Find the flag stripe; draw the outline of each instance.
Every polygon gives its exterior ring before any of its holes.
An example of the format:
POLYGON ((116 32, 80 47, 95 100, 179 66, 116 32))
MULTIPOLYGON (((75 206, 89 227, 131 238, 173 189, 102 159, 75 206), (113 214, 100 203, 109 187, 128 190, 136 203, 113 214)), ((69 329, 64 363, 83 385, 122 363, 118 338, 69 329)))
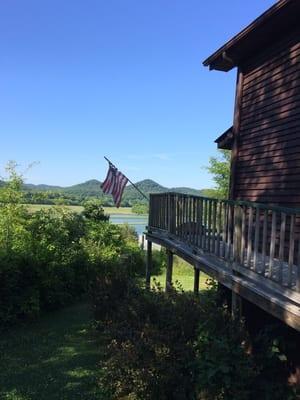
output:
POLYGON ((116 179, 116 175, 114 169, 110 166, 108 171, 107 176, 104 182, 102 183, 101 187, 104 193, 107 194, 112 194, 114 190, 115 186, 116 179))
POLYGON ((108 194, 112 194, 115 205, 119 208, 121 201, 124 189, 129 179, 114 167, 110 164, 109 169, 106 178, 102 184, 101 183, 101 187, 103 191, 103 193, 108 194))
POLYGON ((128 180, 119 170, 116 175, 116 183, 115 188, 113 194, 114 201, 117 207, 119 207, 124 189, 128 181, 128 180))

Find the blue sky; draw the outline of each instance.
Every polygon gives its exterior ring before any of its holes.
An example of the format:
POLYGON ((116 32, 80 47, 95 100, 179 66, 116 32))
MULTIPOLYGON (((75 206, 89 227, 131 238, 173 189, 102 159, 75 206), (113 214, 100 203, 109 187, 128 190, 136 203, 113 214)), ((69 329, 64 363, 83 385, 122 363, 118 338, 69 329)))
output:
POLYGON ((210 71, 202 66, 202 61, 227 40, 275 2, 275 0, 217 0, 213 1, 187 0, 25 0, 1 0, 0 5, 0 52, 1 56, 0 93, 0 175, 4 176, 4 167, 8 160, 16 160, 23 171, 30 162, 38 162, 26 175, 27 182, 70 185, 94 178, 101 180, 105 178, 106 166, 103 156, 107 156, 134 181, 150 178, 166 186, 189 186, 200 188, 212 186, 211 178, 203 167, 208 164, 209 157, 216 154, 214 139, 232 124, 236 70, 226 73, 210 71))

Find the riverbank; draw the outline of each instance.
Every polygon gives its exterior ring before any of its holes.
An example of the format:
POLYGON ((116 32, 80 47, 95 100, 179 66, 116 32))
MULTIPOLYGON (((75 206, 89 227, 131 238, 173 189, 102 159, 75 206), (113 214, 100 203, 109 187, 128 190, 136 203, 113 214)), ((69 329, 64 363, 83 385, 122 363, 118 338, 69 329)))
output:
MULTIPOLYGON (((130 207, 122 207, 118 208, 114 207, 103 207, 106 214, 112 215, 113 214, 118 214, 137 215, 132 212, 132 208, 130 207)), ((27 204, 28 210, 33 213, 42 209, 48 209, 52 207, 53 207, 53 205, 39 204, 27 204)), ((71 211, 81 213, 83 209, 83 207, 81 206, 67 205, 65 207, 69 209, 71 211)))

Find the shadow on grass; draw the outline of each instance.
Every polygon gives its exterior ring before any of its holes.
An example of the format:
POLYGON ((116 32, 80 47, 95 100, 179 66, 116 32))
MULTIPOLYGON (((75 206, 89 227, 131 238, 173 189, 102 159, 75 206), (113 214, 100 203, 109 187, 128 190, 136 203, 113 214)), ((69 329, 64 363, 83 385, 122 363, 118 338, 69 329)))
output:
POLYGON ((88 400, 97 399, 106 399, 105 395, 97 387, 97 380, 101 370, 96 366, 101 356, 101 344, 96 339, 91 328, 92 313, 87 305, 77 305, 52 314, 33 324, 8 331, 0 336, 0 400, 45 400, 84 399, 88 400))

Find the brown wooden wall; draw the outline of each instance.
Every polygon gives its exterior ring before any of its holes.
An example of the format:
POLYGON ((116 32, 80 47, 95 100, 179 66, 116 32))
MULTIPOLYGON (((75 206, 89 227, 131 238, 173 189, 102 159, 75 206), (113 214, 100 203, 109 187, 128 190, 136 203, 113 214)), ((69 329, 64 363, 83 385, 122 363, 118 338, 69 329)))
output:
POLYGON ((241 68, 243 75, 242 93, 240 107, 240 119, 236 163, 233 184, 233 198, 296 207, 300 207, 300 31, 295 31, 260 54, 254 57, 241 68))

